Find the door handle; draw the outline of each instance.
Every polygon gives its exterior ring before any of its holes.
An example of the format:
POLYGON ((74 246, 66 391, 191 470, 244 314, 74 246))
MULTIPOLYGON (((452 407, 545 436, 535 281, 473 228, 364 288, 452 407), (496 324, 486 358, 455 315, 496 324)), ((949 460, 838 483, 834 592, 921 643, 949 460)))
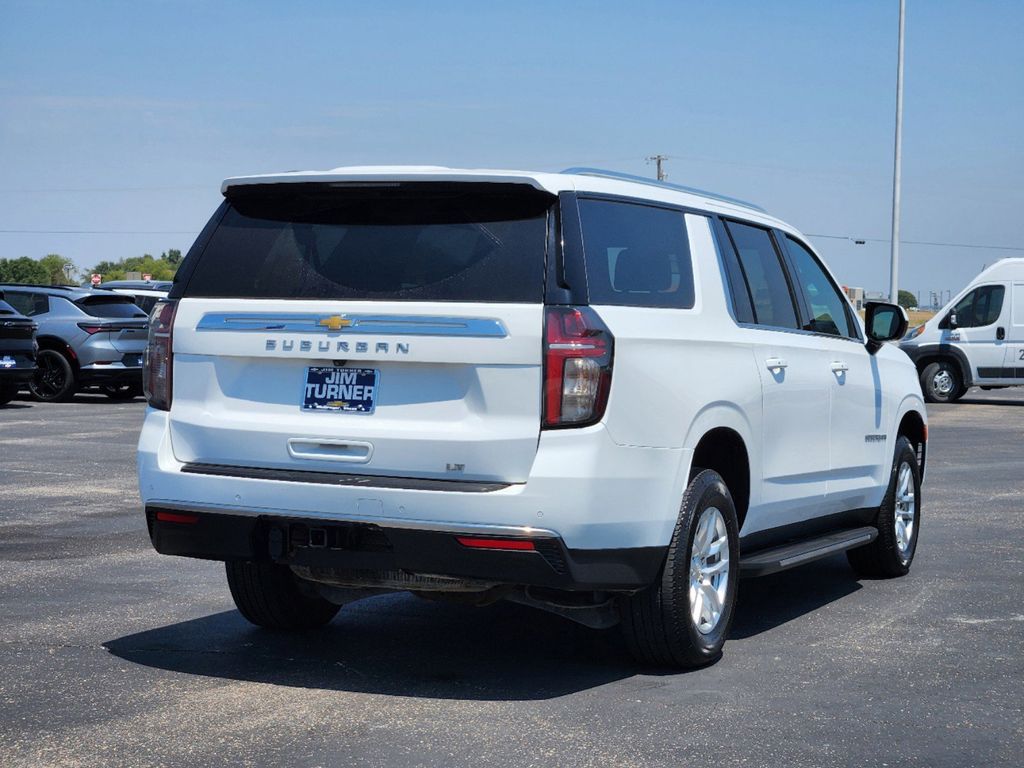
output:
POLYGON ((997 340, 1005 340, 1005 327, 998 327, 996 331, 996 336, 997 340))
POLYGON ((844 373, 848 371, 848 367, 846 363, 841 361, 833 361, 830 365, 831 371, 834 373, 844 373))
POLYGON ((784 359, 774 357, 766 359, 766 367, 770 370, 786 369, 788 365, 784 359))

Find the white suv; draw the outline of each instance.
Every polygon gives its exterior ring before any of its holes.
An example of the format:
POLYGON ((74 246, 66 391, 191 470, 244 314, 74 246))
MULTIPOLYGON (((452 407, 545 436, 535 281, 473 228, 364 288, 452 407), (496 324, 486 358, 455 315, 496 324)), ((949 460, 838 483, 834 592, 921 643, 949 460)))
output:
POLYGON ((639 659, 660 665, 693 666, 716 659, 728 634, 740 576, 770 573, 846 549, 857 573, 894 577, 906 573, 916 550, 927 431, 926 413, 914 365, 890 340, 904 335, 907 315, 891 304, 868 305, 867 333, 825 267, 794 228, 741 201, 634 177, 577 169, 562 174, 393 167, 232 178, 223 184, 224 201, 187 255, 168 298, 153 309, 145 371, 149 407, 138 447, 139 482, 152 542, 159 552, 225 561, 231 594, 246 619, 269 628, 305 628, 325 624, 345 602, 396 590, 481 604, 506 599, 543 608, 597 628, 620 623, 639 659))

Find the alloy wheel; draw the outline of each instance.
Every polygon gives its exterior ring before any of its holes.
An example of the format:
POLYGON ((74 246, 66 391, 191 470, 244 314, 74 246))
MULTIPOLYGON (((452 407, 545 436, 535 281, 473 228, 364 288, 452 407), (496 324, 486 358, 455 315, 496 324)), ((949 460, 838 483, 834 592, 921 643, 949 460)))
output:
POLYGON ((894 521, 896 542, 901 556, 905 558, 908 554, 913 544, 916 519, 916 503, 914 479, 912 469, 909 463, 905 461, 901 463, 898 471, 894 502, 894 521))
POLYGON ((691 617, 696 629, 702 634, 709 634, 716 628, 723 614, 729 581, 729 546, 728 531, 723 514, 715 507, 708 507, 701 515, 696 528, 691 548, 689 598, 691 617))

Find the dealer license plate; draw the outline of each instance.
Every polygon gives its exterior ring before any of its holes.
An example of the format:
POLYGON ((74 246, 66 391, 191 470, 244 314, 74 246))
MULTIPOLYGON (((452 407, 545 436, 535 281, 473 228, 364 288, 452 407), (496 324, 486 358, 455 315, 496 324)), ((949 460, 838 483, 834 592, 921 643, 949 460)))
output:
POLYGON ((380 372, 376 369, 321 366, 308 368, 302 400, 302 409, 306 410, 369 413, 374 412, 380 372))

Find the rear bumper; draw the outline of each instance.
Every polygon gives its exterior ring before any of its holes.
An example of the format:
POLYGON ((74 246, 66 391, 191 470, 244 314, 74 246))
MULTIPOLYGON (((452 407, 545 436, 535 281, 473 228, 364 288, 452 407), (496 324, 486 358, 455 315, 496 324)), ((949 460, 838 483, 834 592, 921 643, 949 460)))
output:
MULTIPOLYGON (((171 443, 168 412, 149 409, 140 435, 138 457, 140 495, 145 506, 204 511, 251 518, 273 517, 363 523, 398 529, 514 535, 540 530, 561 542, 566 551, 600 553, 655 548, 663 554, 673 533, 690 458, 685 450, 616 445, 601 425, 582 429, 542 432, 527 482, 514 484, 450 482, 331 473, 327 478, 284 472, 185 464, 175 457, 171 443)), ((323 470, 322 462, 311 462, 302 469, 313 470, 323 470)), ((588 556, 581 554, 573 558, 583 565, 588 556)), ((287 461, 286 447, 282 445, 282 458, 287 461)))
POLYGON ((96 364, 80 367, 79 372, 79 380, 83 385, 94 384, 108 384, 123 383, 132 384, 136 383, 141 384, 142 380, 142 368, 125 366, 122 362, 107 364, 96 364))
POLYGON ((24 367, 0 368, 0 384, 26 384, 33 379, 36 369, 35 365, 33 362, 31 367, 24 367))
MULTIPOLYGON (((535 549, 510 551, 473 549, 459 543, 457 535, 470 532, 465 526, 459 531, 415 529, 382 524, 355 523, 265 515, 244 515, 172 507, 146 506, 147 525, 154 548, 163 554, 218 560, 253 560, 336 571, 404 571, 415 574, 459 577, 500 585, 525 585, 567 590, 623 591, 639 589, 656 579, 665 553, 661 547, 602 550, 569 550, 557 536, 542 530, 507 538, 529 542, 535 549)), ((495 535, 481 526, 488 536, 495 535)))

